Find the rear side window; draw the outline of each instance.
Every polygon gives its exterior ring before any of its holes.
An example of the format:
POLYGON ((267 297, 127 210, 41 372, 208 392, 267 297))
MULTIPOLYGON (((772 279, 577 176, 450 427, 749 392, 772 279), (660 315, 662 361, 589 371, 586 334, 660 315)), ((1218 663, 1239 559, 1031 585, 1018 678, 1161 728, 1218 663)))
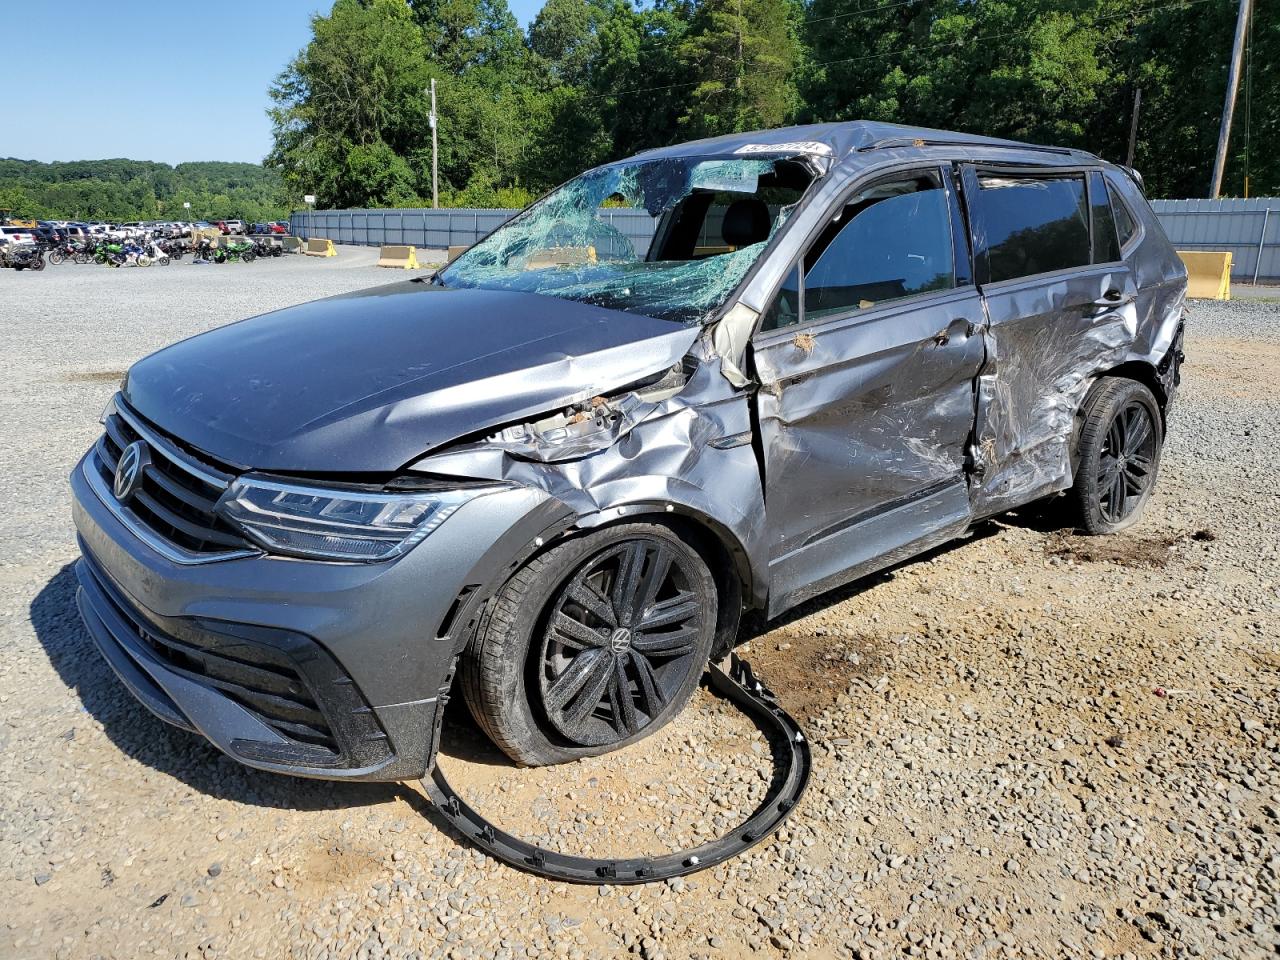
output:
POLYGON ((986 236, 989 282, 997 282, 1091 264, 1090 228, 1084 176, 1080 174, 1036 177, 983 174, 978 176, 979 188, 978 209, 986 236))
POLYGON ((1116 224, 1120 246, 1124 248, 1137 233, 1137 226, 1127 207, 1117 191, 1108 184, 1108 189, 1111 199, 1111 204, 1116 224))
POLYGON ((1118 240, 1116 223, 1104 177, 1099 171, 1089 173, 1089 195, 1093 224, 1093 262, 1098 263, 1114 262, 1121 259, 1120 244, 1118 240))

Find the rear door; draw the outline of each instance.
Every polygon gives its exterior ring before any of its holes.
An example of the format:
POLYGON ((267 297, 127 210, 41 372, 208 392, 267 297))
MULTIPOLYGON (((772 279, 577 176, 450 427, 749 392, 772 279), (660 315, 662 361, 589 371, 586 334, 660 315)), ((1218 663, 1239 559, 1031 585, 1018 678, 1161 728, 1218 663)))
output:
POLYGON ((1100 170, 964 165, 963 192, 972 228, 977 280, 985 300, 988 320, 988 358, 979 379, 973 500, 974 517, 992 515, 1068 487, 1072 483, 1071 446, 1075 417, 1085 381, 1114 362, 1116 348, 1130 342, 1136 327, 1134 278, 1121 258, 1113 216, 1100 170))
POLYGON ((924 549, 963 530, 970 516, 964 457, 974 417, 974 381, 983 359, 982 315, 949 171, 935 165, 898 171, 858 185, 832 209, 820 232, 810 239, 754 339, 751 352, 761 387, 756 399, 763 451, 767 524, 770 542, 770 614, 774 614, 830 587, 924 549))

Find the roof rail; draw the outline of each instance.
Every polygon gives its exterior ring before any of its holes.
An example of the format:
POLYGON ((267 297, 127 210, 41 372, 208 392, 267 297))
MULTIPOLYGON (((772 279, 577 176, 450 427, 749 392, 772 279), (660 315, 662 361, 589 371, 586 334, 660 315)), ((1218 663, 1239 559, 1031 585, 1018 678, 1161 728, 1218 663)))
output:
POLYGON ((1071 156, 1081 151, 1072 149, 1011 142, 1007 143, 979 140, 942 140, 905 136, 897 136, 880 139, 856 149, 860 152, 897 146, 914 146, 979 147, 1052 153, 1065 156, 1071 156))

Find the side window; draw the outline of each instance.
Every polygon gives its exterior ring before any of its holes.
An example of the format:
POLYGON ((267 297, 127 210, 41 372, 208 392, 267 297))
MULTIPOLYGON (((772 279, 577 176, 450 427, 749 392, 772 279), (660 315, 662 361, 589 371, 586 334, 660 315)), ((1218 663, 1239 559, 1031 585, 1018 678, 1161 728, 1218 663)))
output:
POLYGON ((806 320, 869 307, 885 302, 954 286, 954 260, 947 196, 936 174, 929 173, 875 185, 851 199, 805 256, 804 313, 806 320))
POLYGON ((1137 233, 1137 225, 1123 200, 1111 185, 1107 184, 1121 248, 1125 248, 1137 233))
POLYGON ((1120 245, 1117 236, 1117 228, 1104 178, 1101 172, 1095 171, 1089 173, 1089 195, 1092 217, 1093 263, 1109 263, 1121 260, 1120 245))
POLYGON ((1083 175, 1009 176, 987 173, 979 175, 978 208, 986 236, 989 282, 997 282, 1091 264, 1089 219, 1083 175))
POLYGON ((788 273, 772 304, 763 316, 761 330, 771 330, 792 325, 799 321, 801 306, 801 281, 799 264, 796 264, 788 273))

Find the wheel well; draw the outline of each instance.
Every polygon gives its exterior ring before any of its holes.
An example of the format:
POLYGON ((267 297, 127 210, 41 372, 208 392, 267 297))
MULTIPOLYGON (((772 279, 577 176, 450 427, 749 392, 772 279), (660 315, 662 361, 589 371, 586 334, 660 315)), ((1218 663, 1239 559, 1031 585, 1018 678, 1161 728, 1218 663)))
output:
POLYGON ((1126 378, 1142 383, 1150 389, 1155 397, 1163 420, 1167 404, 1167 396, 1155 366, 1144 361, 1130 361, 1099 374, 1097 379, 1108 377, 1126 378))

